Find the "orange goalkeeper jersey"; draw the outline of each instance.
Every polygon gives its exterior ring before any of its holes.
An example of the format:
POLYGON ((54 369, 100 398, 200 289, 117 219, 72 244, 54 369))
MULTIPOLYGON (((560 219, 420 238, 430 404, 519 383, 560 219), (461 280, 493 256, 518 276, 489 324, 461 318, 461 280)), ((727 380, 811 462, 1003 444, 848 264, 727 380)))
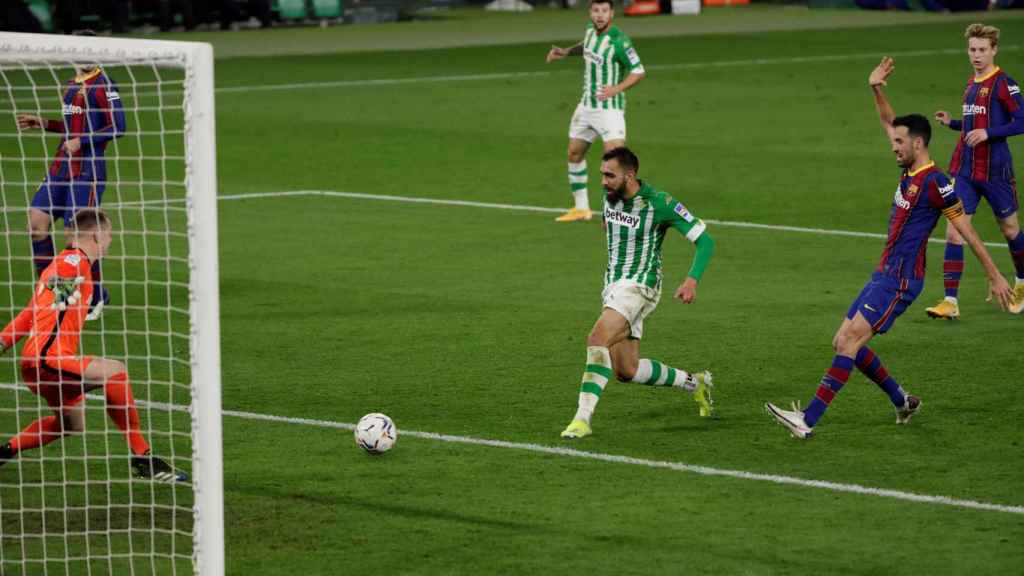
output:
MULTIPOLYGON (((42 273, 29 303, 0 333, 0 341, 6 347, 11 347, 24 337, 28 338, 21 352, 22 362, 34 362, 77 356, 81 331, 88 309, 93 288, 90 261, 84 252, 76 248, 71 248, 60 253, 42 273)), ((54 362, 47 362, 55 367, 54 362)))

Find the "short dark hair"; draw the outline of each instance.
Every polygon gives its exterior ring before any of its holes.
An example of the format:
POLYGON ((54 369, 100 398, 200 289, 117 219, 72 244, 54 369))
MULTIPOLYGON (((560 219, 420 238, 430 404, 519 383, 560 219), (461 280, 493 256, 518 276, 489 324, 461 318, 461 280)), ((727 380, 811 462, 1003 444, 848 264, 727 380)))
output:
POLYGON ((590 0, 590 5, 598 4, 605 3, 603 4, 608 4, 610 7, 614 9, 614 0, 590 0))
POLYGON ((604 153, 602 157, 603 161, 616 160, 625 170, 631 170, 635 173, 639 171, 639 158, 627 147, 624 146, 615 148, 604 153))
POLYGON ((107 215, 101 210, 97 208, 88 208, 77 211, 74 216, 72 222, 72 228, 75 232, 79 232, 95 230, 101 227, 108 228, 111 226, 111 221, 107 215))
POLYGON ((924 141, 926 147, 929 145, 932 131, 929 120, 925 116, 918 114, 908 114, 910 115, 900 116, 893 119, 892 124, 895 127, 900 126, 907 127, 910 137, 921 137, 924 141))

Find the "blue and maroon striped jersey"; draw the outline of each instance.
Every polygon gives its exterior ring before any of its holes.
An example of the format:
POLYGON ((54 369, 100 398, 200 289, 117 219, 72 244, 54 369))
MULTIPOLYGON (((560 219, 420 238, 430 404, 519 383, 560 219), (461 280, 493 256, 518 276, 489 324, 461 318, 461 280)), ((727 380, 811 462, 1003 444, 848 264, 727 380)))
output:
POLYGON ((63 134, 47 176, 50 181, 85 180, 106 181, 105 149, 110 140, 124 134, 126 127, 125 115, 116 84, 108 78, 102 70, 97 68, 68 82, 62 101, 63 121, 50 120, 46 125, 47 131, 63 134), (81 138, 81 148, 70 158, 63 148, 65 142, 76 137, 81 138))
POLYGON ((933 161, 915 171, 904 170, 897 188, 890 215, 887 241, 877 271, 896 278, 923 279, 926 265, 926 251, 928 240, 940 217, 944 213, 949 217, 954 217, 963 210, 962 203, 955 194, 953 184, 942 171, 936 168, 933 161))
POLYGON ((976 181, 1009 181, 1013 179, 1013 168, 1011 155, 1006 139, 1010 136, 1024 133, 1024 104, 1018 84, 997 67, 994 71, 982 78, 971 78, 964 93, 962 119, 951 121, 950 128, 961 132, 950 166, 949 172, 955 177, 961 177, 976 181), (965 135, 975 129, 986 129, 989 139, 972 148, 963 143, 965 135))

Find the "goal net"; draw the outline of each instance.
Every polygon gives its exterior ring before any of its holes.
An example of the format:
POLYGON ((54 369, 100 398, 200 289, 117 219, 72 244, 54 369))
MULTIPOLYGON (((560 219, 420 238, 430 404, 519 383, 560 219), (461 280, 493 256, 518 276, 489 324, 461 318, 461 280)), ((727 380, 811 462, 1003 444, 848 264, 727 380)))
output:
MULTIPOLYGON (((113 416, 109 383, 88 391, 78 410, 82 430, 51 425, 55 411, 41 392, 26 383, 20 344, 0 358, 0 443, 11 441, 20 448, 12 458, 0 459, 0 574, 222 574, 224 570, 213 75, 212 49, 208 44, 0 33, 0 327, 15 317, 32 299, 41 268, 46 263, 45 230, 49 215, 54 252, 59 255, 68 242, 63 215, 97 203, 112 220, 113 240, 97 271, 109 299, 98 318, 82 324, 79 354, 123 363, 138 415, 135 427, 155 457, 188 476, 176 482, 160 481, 152 463, 148 479, 138 468, 138 444, 130 444, 131 418, 113 416)), ((65 399, 84 391, 73 376, 62 373, 55 379, 65 399)))

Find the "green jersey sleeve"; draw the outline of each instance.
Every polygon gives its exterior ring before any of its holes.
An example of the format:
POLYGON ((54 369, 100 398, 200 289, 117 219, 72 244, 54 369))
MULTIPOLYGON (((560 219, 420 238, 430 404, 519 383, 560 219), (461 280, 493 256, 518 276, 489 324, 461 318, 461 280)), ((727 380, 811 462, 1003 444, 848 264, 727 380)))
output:
POLYGON ((665 226, 670 226, 676 229, 694 244, 706 230, 705 223, 688 211, 686 207, 668 194, 663 194, 654 204, 656 214, 660 223, 665 226))
POLYGON ((645 71, 639 56, 633 43, 629 37, 623 34, 619 37, 615 43, 615 57, 624 67, 630 73, 643 74, 645 71))

